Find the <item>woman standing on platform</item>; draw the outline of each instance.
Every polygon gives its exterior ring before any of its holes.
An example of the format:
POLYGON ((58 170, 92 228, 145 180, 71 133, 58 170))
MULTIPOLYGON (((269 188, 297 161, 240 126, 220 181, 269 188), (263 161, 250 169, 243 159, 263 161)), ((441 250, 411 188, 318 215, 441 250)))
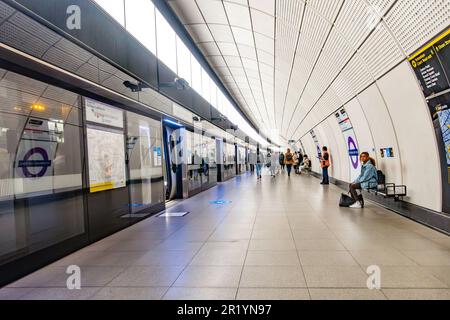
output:
POLYGON ((285 164, 287 168, 288 176, 289 177, 290 177, 292 169, 292 167, 295 163, 295 157, 293 153, 292 153, 290 149, 287 149, 287 151, 284 157, 285 159, 285 164))
POLYGON ((261 179, 262 177, 261 173, 262 171, 262 167, 264 163, 263 154, 262 156, 261 152, 258 152, 257 156, 256 157, 256 167, 257 179, 261 179))
POLYGON ((323 179, 321 183, 323 185, 328 185, 329 183, 329 177, 328 170, 330 166, 330 156, 328 152, 328 149, 325 145, 322 149, 322 156, 320 160, 323 174, 323 179))

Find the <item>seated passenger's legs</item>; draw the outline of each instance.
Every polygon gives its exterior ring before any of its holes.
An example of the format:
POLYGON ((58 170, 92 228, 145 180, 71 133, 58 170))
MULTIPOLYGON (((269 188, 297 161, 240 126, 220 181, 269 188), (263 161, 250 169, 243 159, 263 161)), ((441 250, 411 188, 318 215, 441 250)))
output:
POLYGON ((361 190, 361 185, 358 183, 354 184, 350 184, 349 189, 349 191, 352 197, 355 201, 361 201, 359 200, 363 197, 360 195, 359 196, 357 190, 361 190))
POLYGON ((350 184, 349 191, 352 197, 355 201, 355 205, 354 205, 351 207, 358 208, 363 208, 364 206, 364 200, 362 196, 362 194, 358 194, 357 190, 362 190, 361 184, 359 183, 355 183, 357 184, 350 184))

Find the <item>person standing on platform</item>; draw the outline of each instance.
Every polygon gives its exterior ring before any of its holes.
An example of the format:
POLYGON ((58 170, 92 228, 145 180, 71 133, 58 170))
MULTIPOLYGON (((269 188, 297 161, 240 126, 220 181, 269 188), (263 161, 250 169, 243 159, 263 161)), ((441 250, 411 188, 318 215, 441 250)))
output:
POLYGON ((277 177, 276 176, 276 171, 278 163, 278 158, 276 153, 275 153, 271 156, 270 161, 270 163, 268 163, 270 166, 270 173, 273 178, 277 177))
POLYGON ((285 157, 283 152, 280 152, 279 159, 279 163, 281 167, 281 170, 284 171, 285 167, 285 157))
POLYGON ((330 156, 328 152, 328 149, 325 145, 322 149, 322 156, 320 160, 322 169, 323 179, 321 183, 323 185, 329 185, 329 177, 328 170, 330 166, 330 156))
POLYGON ((285 161, 284 162, 286 166, 288 174, 288 177, 290 177, 292 169, 292 167, 295 163, 295 157, 293 153, 292 153, 290 149, 287 149, 287 151, 285 155, 284 156, 285 161))
POLYGON ((256 167, 257 179, 261 179, 262 177, 262 167, 264 163, 264 158, 261 152, 258 152, 257 156, 256 157, 256 167))

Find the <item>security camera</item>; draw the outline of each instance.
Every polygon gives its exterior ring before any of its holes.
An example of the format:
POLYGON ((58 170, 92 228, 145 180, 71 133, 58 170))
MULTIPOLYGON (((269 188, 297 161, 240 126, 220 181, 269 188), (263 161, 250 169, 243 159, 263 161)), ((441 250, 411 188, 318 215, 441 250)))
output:
POLYGON ((133 92, 137 92, 142 90, 141 89, 139 85, 138 84, 134 84, 129 81, 125 81, 124 80, 123 85, 128 88, 133 92))
POLYGON ((200 120, 200 118, 196 116, 194 116, 193 119, 194 122, 199 122, 200 120))
POLYGON ((141 82, 139 82, 136 84, 133 83, 129 81, 125 81, 124 80, 123 85, 128 88, 133 92, 138 92, 142 91, 143 88, 148 88, 150 87, 146 84, 141 82))

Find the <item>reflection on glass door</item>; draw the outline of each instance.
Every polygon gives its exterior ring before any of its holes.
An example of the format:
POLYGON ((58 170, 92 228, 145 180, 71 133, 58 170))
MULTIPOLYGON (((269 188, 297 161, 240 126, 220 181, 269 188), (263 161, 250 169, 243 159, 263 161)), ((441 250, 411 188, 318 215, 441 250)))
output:
POLYGON ((84 209, 82 191, 83 187, 82 168, 83 151, 81 120, 80 97, 76 94, 0 68, 0 265, 85 233, 84 209))
POLYGON ((156 120, 127 111, 127 127, 128 131, 127 140, 127 151, 130 171, 129 178, 131 206, 133 214, 140 212, 145 214, 146 209, 150 208, 160 203, 164 202, 164 190, 162 151, 162 141, 161 134, 162 130, 161 123, 156 120))

